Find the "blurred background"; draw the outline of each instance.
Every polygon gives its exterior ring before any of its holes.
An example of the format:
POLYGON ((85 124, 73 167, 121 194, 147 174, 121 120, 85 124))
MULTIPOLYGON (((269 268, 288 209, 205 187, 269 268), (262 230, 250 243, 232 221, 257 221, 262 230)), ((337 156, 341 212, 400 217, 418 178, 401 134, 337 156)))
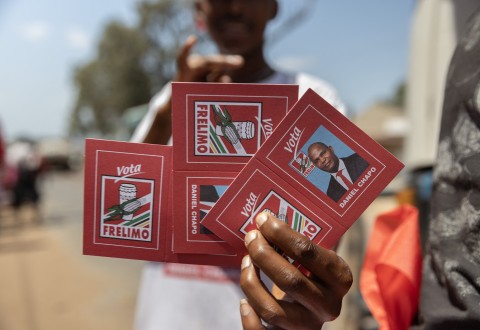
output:
MULTIPOLYGON (((142 261, 89 257, 81 255, 83 203, 83 142, 86 136, 128 141, 133 130, 146 111, 150 98, 173 74, 176 49, 193 32, 191 4, 188 0, 81 0, 62 1, 0 0, 0 163, 0 330, 83 329, 131 329, 142 261)), ((268 31, 266 54, 273 65, 283 71, 300 70, 325 79, 335 86, 348 107, 348 117, 406 164, 404 171, 367 210, 362 217, 346 235, 339 250, 357 274, 363 260, 363 252, 373 220, 378 213, 402 203, 412 203, 420 208, 422 235, 427 228, 432 166, 434 162, 446 70, 456 42, 470 13, 480 6, 476 0, 333 1, 311 0, 280 0, 281 12, 268 31)), ((355 283, 339 319, 330 325, 329 329, 376 329, 376 322, 372 320, 355 283)), ((197 51, 212 52, 209 40, 202 39, 197 51)))

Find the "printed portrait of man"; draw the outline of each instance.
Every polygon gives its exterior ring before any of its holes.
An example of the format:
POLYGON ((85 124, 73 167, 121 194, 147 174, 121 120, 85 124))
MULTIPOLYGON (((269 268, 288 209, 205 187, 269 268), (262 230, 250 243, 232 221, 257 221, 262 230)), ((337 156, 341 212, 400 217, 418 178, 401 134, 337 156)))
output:
POLYGON ((343 158, 340 158, 336 155, 332 146, 328 146, 321 142, 313 142, 308 148, 308 156, 312 163, 319 169, 330 174, 330 178, 326 194, 337 203, 346 192, 353 188, 355 182, 368 167, 370 165, 361 157, 355 153, 343 158))
MULTIPOLYGON (((225 191, 228 186, 224 185, 200 185, 200 220, 203 220, 208 213, 218 200, 225 191)), ((200 224, 200 234, 214 234, 208 229, 204 225, 200 224)))

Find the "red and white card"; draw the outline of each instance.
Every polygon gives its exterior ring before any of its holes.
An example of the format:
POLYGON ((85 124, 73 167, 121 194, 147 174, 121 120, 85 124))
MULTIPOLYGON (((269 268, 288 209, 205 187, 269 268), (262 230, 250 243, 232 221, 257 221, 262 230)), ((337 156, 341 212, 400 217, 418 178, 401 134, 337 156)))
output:
POLYGON ((245 252, 244 238, 247 232, 255 228, 254 218, 261 212, 269 212, 290 225, 294 229, 308 237, 314 242, 328 248, 332 247, 344 232, 344 228, 329 217, 313 203, 284 183, 282 179, 272 172, 260 162, 253 158, 240 173, 211 211, 205 218, 202 223, 231 246, 239 255, 245 252))
MULTIPOLYGON (((221 255, 201 254, 195 251, 178 254, 173 252, 173 211, 172 194, 177 188, 172 185, 171 155, 172 147, 166 146, 91 139, 87 139, 85 148, 84 221, 83 254, 91 255, 154 261, 226 266, 239 266, 241 257, 233 253, 221 255)), ((192 236, 192 239, 207 239, 213 234, 192 236)), ((198 207, 191 207, 190 212, 196 211, 198 207)), ((193 232, 193 224, 190 223, 189 231, 193 232)), ((228 184, 233 178, 224 178, 228 184)), ((201 212, 199 203, 197 212, 201 212)))
POLYGON ((249 228, 253 228, 253 217, 261 211, 269 211, 299 231, 311 237, 313 241, 326 247, 332 247, 338 239, 354 222, 397 174, 403 168, 403 164, 336 110, 327 102, 312 90, 308 90, 282 121, 277 128, 240 173, 201 223, 229 244, 240 254, 245 250, 243 239, 249 228), (325 157, 334 153, 339 160, 340 173, 330 173, 335 167, 334 156, 325 157), (298 217, 303 218, 301 226, 295 221, 298 217), (283 202, 273 203, 273 196, 283 202), (267 207, 269 203, 276 206, 267 207))
POLYGON ((175 202, 174 211, 174 253, 181 253, 205 254, 228 255, 236 255, 231 247, 201 224, 201 222, 222 195, 238 173, 230 172, 219 172, 213 173, 205 171, 180 171, 174 173, 173 181, 175 189, 173 193, 175 202))
POLYGON ((404 166, 400 162, 314 92, 310 90, 295 104, 299 87, 288 85, 210 84, 174 83, 172 96, 174 147, 91 139, 86 139, 84 214, 84 254, 145 260, 229 266, 238 266, 245 251, 243 240, 246 233, 255 227, 253 219, 260 212, 270 212, 316 243, 331 248, 343 234, 404 166), (328 173, 333 167, 331 153, 339 157, 339 173, 328 173))
POLYGON ((298 85, 238 84, 200 83, 179 83, 172 83, 172 127, 174 148, 173 153, 173 167, 175 171, 206 171, 239 172, 249 160, 253 156, 298 99, 298 85))
POLYGON ((101 140, 87 139, 85 149, 84 204, 84 225, 83 250, 84 254, 156 261, 165 259, 164 252, 166 248, 165 237, 169 231, 167 226, 171 165, 171 147, 152 145, 101 140))
POLYGON ((231 247, 201 225, 201 221, 245 164, 278 124, 298 98, 298 85, 205 84, 184 83, 173 83, 172 105, 173 115, 174 147, 91 139, 86 140, 85 177, 84 254, 157 261, 234 266, 239 266, 241 256, 236 254, 231 247), (233 133, 232 137, 240 137, 235 146, 229 143, 228 133, 233 133), (206 145, 210 149, 205 153, 199 153, 206 145), (194 153, 189 156, 186 151, 193 147, 194 153), (203 124, 209 131, 205 138, 203 124))
MULTIPOLYGON (((187 245, 188 253, 178 253, 174 251, 174 245, 175 238, 173 230, 174 223, 176 223, 180 220, 174 217, 174 210, 173 205, 171 202, 168 209, 167 223, 170 230, 166 237, 166 246, 168 247, 165 251, 165 262, 182 263, 204 265, 213 265, 225 267, 237 267, 240 265, 242 256, 235 253, 231 254, 232 249, 229 247, 229 253, 219 253, 210 254, 198 253, 195 249, 197 246, 194 241, 191 245, 187 245)), ((173 196, 173 192, 178 189, 175 185, 171 185, 170 190, 170 196, 173 196)), ((207 244, 203 246, 210 246, 207 244)), ((223 242, 222 244, 227 244, 223 242)))
POLYGON ((172 83, 173 168, 174 174, 173 209, 174 253, 188 253, 222 255, 230 255, 235 254, 231 247, 205 228, 200 222, 205 216, 238 173, 266 140, 298 99, 298 85, 241 84, 197 83, 172 83))

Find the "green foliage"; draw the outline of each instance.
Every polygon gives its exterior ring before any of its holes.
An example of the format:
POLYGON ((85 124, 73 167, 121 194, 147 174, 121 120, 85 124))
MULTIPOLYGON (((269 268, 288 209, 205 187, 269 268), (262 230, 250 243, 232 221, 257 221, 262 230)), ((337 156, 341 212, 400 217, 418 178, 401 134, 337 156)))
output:
POLYGON ((77 98, 72 111, 70 130, 72 134, 89 135, 93 134, 102 136, 114 134, 120 118, 126 109, 139 105, 147 103, 151 97, 166 81, 170 80, 174 72, 175 64, 175 58, 178 47, 193 30, 192 23, 192 14, 187 1, 162 0, 140 2, 137 7, 138 21, 137 26, 129 27, 118 21, 108 22, 97 46, 96 56, 89 62, 77 68, 74 73, 74 80, 77 91, 77 98))
POLYGON ((394 92, 394 93, 390 100, 388 100, 388 103, 398 106, 399 108, 403 108, 405 104, 406 92, 406 86, 405 82, 403 82, 399 84, 394 92))
POLYGON ((144 65, 149 74, 152 79, 152 86, 155 92, 168 81, 174 75, 175 69, 175 58, 179 48, 184 42, 187 36, 193 33, 194 29, 193 22, 192 1, 184 0, 162 0, 164 1, 145 2, 141 3, 138 8, 139 18, 138 28, 145 37, 148 43, 148 47, 144 61, 144 65))

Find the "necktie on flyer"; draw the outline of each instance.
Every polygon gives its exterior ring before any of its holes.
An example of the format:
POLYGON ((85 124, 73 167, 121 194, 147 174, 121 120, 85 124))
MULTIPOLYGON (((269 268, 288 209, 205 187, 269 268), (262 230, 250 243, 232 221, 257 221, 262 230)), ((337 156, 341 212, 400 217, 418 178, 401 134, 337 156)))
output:
POLYGON ((343 174, 343 170, 344 169, 340 170, 336 173, 336 177, 341 179, 346 186, 347 186, 348 190, 352 189, 353 187, 353 185, 351 181, 347 179, 347 177, 343 174))

